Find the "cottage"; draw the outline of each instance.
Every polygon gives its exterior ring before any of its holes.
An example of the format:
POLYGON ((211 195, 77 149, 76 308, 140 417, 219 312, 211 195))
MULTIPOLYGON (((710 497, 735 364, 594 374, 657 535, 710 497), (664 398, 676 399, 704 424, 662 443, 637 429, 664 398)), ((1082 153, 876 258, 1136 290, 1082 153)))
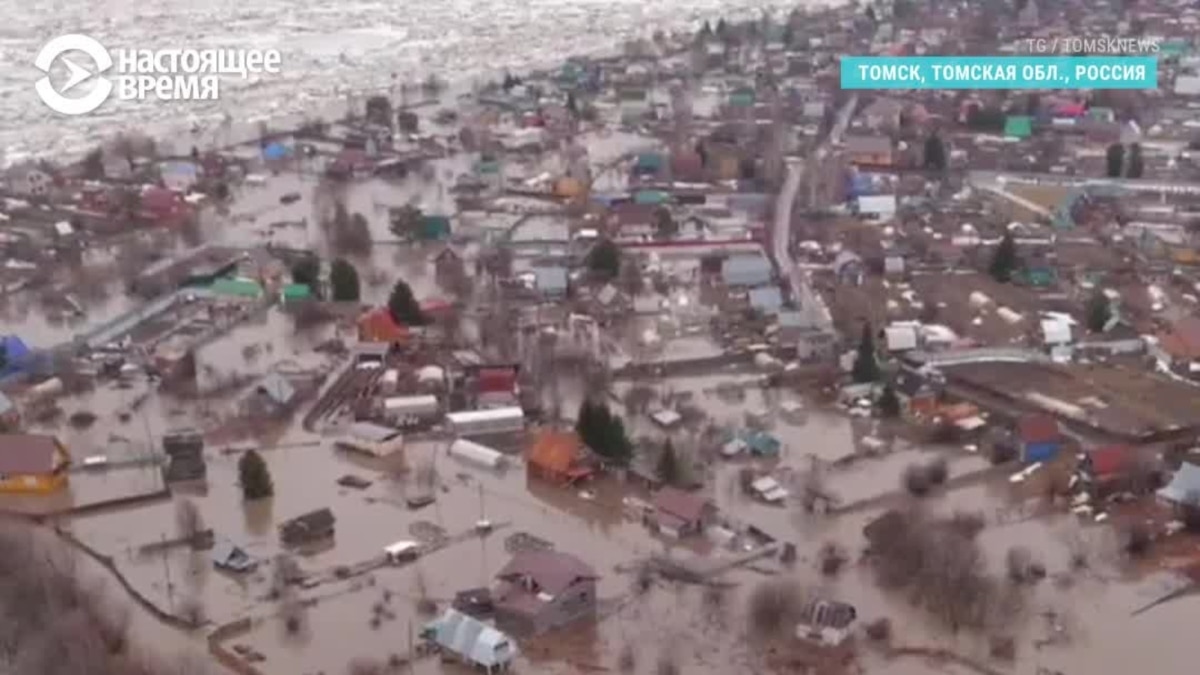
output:
POLYGON ((279 528, 280 537, 283 543, 288 546, 296 546, 311 543, 334 536, 336 520, 331 510, 327 508, 322 508, 291 519, 283 523, 279 528))
POLYGON ((596 584, 598 576, 594 569, 572 555, 551 550, 519 552, 497 575, 498 584, 494 594, 497 626, 510 627, 515 632, 526 634, 540 634, 593 614, 596 607, 596 584))
POLYGON ((1022 417, 1018 422, 1017 429, 1017 435, 1020 446, 1022 461, 1029 463, 1050 461, 1056 457, 1063 444, 1064 438, 1057 421, 1053 417, 1043 414, 1031 414, 1022 417))
POLYGON ((845 147, 852 164, 874 166, 891 166, 893 162, 893 150, 891 140, 883 136, 848 136, 845 140, 845 147))
POLYGON ((534 286, 540 294, 550 299, 562 299, 568 295, 569 285, 569 278, 567 268, 560 266, 541 266, 533 268, 534 286))
POLYGON ((446 610, 442 616, 424 627, 421 634, 422 638, 436 645, 443 653, 451 655, 472 666, 484 669, 488 674, 507 670, 518 653, 515 642, 507 635, 493 627, 452 608, 446 610))
POLYGON ((63 488, 68 482, 67 470, 70 464, 70 457, 65 448, 53 436, 28 434, 9 433, 0 435, 0 492, 48 493, 63 488))
POLYGON ((796 634, 799 639, 815 642, 823 646, 834 647, 841 645, 851 634, 853 625, 857 618, 857 612, 854 606, 841 602, 820 600, 809 601, 801 610, 796 634))
POLYGON ((652 518, 653 524, 660 534, 678 538, 703 532, 715 514, 715 508, 709 500, 697 494, 688 492, 671 487, 664 487, 655 494, 653 500, 654 512, 652 518))
POLYGON ((1117 444, 1091 449, 1085 454, 1084 466, 1094 483, 1101 485, 1108 484, 1118 481, 1125 477, 1133 463, 1134 451, 1130 446, 1117 444))
POLYGON ((589 477, 592 473, 582 441, 574 431, 560 431, 547 429, 539 432, 533 441, 526 455, 528 475, 552 482, 563 484, 571 484, 589 477))

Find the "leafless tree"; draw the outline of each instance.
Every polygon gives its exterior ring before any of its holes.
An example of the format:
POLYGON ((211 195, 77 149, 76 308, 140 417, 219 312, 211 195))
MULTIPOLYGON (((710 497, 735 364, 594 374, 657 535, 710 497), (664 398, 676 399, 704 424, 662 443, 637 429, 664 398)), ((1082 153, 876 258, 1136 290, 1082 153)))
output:
POLYGON ((748 619, 751 634, 762 637, 772 637, 780 634, 793 626, 802 608, 804 597, 802 590, 794 582, 783 580, 773 580, 759 584, 753 589, 749 598, 748 619))

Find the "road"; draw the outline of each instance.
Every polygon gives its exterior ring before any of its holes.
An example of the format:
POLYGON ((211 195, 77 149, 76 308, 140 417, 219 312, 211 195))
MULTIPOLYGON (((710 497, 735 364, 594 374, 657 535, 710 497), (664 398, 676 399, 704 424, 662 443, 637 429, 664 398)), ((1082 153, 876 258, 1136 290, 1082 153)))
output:
POLYGON ((831 153, 833 145, 840 141, 857 105, 858 97, 854 95, 839 111, 828 138, 805 159, 788 159, 788 174, 777 201, 772 246, 774 258, 782 274, 786 276, 791 294, 801 312, 807 315, 806 325, 832 332, 832 318, 823 301, 812 288, 804 271, 794 261, 789 250, 793 211, 796 199, 807 175, 819 169, 819 163, 831 153))

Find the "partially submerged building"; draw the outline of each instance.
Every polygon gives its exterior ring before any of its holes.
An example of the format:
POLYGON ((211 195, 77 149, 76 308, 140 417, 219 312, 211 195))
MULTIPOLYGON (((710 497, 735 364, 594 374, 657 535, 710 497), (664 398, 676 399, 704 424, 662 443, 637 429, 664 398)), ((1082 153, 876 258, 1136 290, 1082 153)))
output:
POLYGON ((426 625, 422 632, 422 638, 436 645, 444 654, 448 654, 469 665, 484 669, 489 673, 506 671, 519 652, 515 642, 503 632, 475 618, 454 609, 447 609, 442 616, 426 625))
POLYGON ((279 528, 280 537, 284 544, 290 546, 296 546, 313 543, 321 540, 331 538, 334 534, 336 520, 331 510, 327 508, 322 508, 291 519, 283 523, 279 528))
POLYGON ((498 585, 494 593, 497 626, 510 628, 517 634, 539 634, 594 614, 596 603, 596 584, 598 576, 594 569, 573 555, 552 551, 530 551, 519 553, 497 574, 498 585))
POLYGON ((70 457, 63 445, 51 435, 9 433, 0 435, 0 492, 37 493, 49 493, 66 487, 68 480, 67 471, 70 464, 70 457))

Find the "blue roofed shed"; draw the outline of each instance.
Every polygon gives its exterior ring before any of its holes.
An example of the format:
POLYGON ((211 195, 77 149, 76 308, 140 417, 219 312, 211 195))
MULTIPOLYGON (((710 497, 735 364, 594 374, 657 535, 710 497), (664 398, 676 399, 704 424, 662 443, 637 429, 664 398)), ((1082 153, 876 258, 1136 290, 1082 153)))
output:
POLYGON ((425 626, 421 637, 434 643, 444 652, 452 655, 471 665, 483 668, 489 673, 504 669, 516 657, 518 650, 513 640, 504 633, 489 625, 454 609, 448 609, 441 617, 425 626))
POLYGON ((424 215, 421 218, 418 230, 418 235, 425 240, 443 240, 449 237, 451 233, 451 226, 449 217, 441 215, 424 215))
POLYGON ((763 431, 746 430, 739 434, 739 438, 751 453, 760 456, 775 456, 779 454, 782 448, 782 444, 779 439, 768 433, 763 431))
POLYGON ((670 200, 670 195, 664 191, 656 190, 640 190, 634 194, 634 201, 636 204, 649 205, 662 205, 667 204, 670 200))
POLYGON ((772 269, 770 261, 765 257, 757 255, 742 255, 730 257, 723 262, 721 274, 722 279, 727 286, 736 287, 750 287, 764 285, 770 282, 772 278, 772 269))

